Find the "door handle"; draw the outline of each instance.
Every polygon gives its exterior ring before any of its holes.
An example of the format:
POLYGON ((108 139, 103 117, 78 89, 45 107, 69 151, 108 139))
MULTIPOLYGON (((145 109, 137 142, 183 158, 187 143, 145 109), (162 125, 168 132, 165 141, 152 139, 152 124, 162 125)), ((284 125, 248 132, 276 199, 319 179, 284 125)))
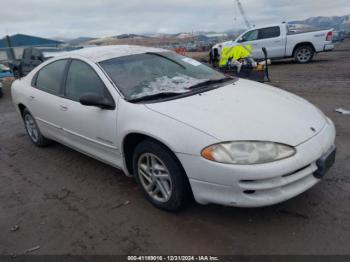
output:
POLYGON ((67 111, 68 109, 68 107, 61 105, 60 104, 60 109, 63 111, 67 111))

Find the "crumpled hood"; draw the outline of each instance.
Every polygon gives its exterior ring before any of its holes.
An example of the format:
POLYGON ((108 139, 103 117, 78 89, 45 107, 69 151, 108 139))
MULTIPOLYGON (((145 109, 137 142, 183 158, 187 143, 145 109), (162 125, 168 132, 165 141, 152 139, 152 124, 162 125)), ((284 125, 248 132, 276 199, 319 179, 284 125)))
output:
POLYGON ((296 146, 316 135, 324 126, 326 122, 325 116, 314 106, 305 100, 292 94, 273 87, 246 80, 240 79, 235 83, 207 92, 201 94, 159 103, 147 104, 147 108, 177 120, 202 131, 222 141, 245 140, 250 140, 271 141, 296 146))

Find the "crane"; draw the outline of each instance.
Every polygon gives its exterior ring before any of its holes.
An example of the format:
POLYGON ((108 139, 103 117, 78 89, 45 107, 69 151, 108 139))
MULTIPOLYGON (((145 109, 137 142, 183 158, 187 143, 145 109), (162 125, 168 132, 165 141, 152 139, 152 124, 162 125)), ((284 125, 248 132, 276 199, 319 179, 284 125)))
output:
POLYGON ((241 0, 236 0, 237 5, 240 12, 243 18, 245 24, 248 29, 251 28, 251 25, 246 16, 246 14, 240 1, 241 0))

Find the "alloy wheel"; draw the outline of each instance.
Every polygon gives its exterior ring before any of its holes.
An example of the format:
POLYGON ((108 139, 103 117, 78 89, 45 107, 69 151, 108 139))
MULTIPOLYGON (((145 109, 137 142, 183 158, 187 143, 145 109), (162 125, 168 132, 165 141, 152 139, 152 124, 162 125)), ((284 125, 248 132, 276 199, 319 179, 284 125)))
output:
POLYGON ((151 153, 145 153, 140 156, 137 164, 138 174, 141 183, 143 187, 147 193, 152 199, 162 203, 167 202, 170 198, 172 194, 173 188, 173 183, 169 172, 165 164, 155 155, 151 153))
POLYGON ((306 62, 310 60, 311 56, 312 55, 310 50, 308 48, 304 48, 299 50, 298 49, 297 56, 298 60, 301 62, 306 62))
POLYGON ((31 139, 35 142, 37 142, 39 138, 39 133, 36 125, 34 120, 32 116, 28 114, 26 114, 24 118, 26 129, 31 139))

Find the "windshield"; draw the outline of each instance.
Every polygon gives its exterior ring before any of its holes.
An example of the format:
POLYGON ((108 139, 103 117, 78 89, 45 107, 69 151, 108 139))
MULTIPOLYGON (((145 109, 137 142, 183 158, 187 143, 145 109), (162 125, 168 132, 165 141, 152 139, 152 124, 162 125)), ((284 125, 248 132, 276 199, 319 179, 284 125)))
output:
POLYGON ((127 100, 137 99, 142 97, 165 93, 181 93, 191 92, 190 88, 205 82, 219 80, 225 78, 224 75, 190 58, 185 57, 172 52, 163 52, 159 53, 147 53, 115 58, 101 62, 100 64, 112 80, 118 87, 127 100))

